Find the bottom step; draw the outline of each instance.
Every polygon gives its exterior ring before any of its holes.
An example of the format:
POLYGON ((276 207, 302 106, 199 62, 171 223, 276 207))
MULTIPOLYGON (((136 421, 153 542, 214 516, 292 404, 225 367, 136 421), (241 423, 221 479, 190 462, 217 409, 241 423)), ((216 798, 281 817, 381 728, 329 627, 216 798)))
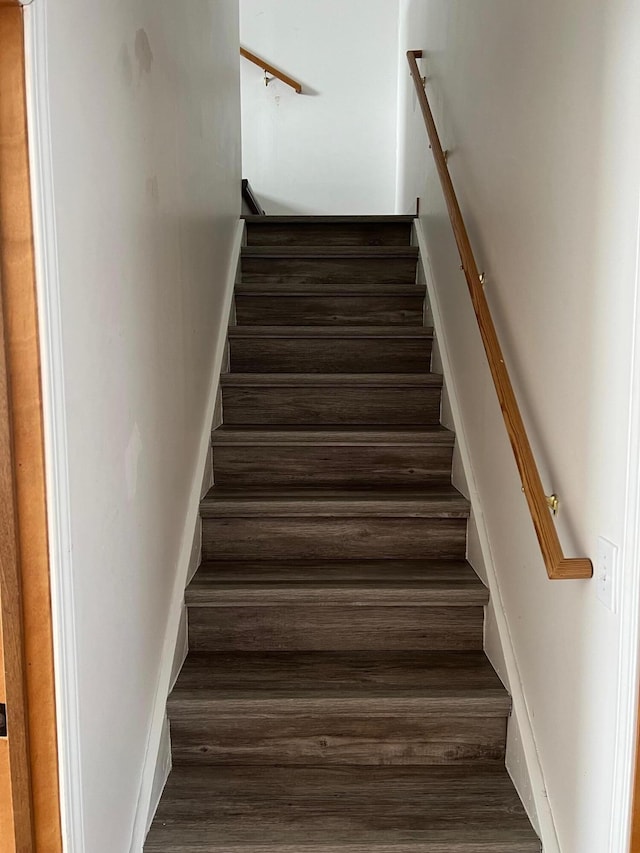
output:
POLYGON ((221 767, 180 767, 172 772, 145 846, 145 853, 540 853, 541 847, 505 769, 457 768, 321 767, 225 766, 221 767))

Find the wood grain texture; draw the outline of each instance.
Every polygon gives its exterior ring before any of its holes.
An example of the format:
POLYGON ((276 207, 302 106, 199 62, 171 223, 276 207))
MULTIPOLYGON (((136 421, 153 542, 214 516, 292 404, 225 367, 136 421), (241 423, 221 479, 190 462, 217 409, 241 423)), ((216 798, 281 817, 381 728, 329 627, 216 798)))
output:
POLYGON ((297 247, 245 247, 242 252, 242 280, 246 285, 253 282, 272 283, 284 282, 302 284, 309 282, 336 283, 364 282, 389 283, 416 283, 417 249, 413 247, 380 247, 363 249, 359 247, 344 247, 336 249, 297 247))
POLYGON ((314 329, 307 327, 270 327, 248 326, 234 328, 229 335, 231 371, 242 373, 254 372, 269 373, 315 372, 322 373, 423 373, 429 370, 432 346, 432 336, 417 329, 413 331, 395 327, 391 331, 382 326, 380 335, 369 327, 365 333, 360 327, 353 327, 353 332, 316 327, 322 334, 314 334, 314 329), (288 335, 286 328, 293 330, 288 335))
POLYGON ((258 222, 252 217, 246 217, 247 227, 247 242, 249 246, 405 246, 410 244, 412 218, 356 217, 270 217, 263 218, 264 222, 258 222))
POLYGON ((401 387, 339 385, 276 385, 255 383, 244 385, 224 384, 222 396, 225 423, 229 425, 354 425, 412 425, 435 424, 439 423, 441 392, 438 386, 405 385, 401 387))
POLYGON ((377 713, 394 712, 405 702, 405 708, 415 711, 420 707, 432 713, 454 711, 464 716, 474 714, 502 715, 510 709, 509 697, 483 652, 440 651, 419 652, 413 650, 395 651, 263 652, 194 653, 188 657, 170 699, 170 706, 197 698, 215 703, 242 702, 254 712, 260 703, 292 700, 316 703, 315 708, 330 702, 335 711, 351 711, 359 701, 379 701, 377 713))
POLYGON ((240 46, 240 55, 265 71, 283 82, 292 88, 298 94, 302 94, 302 84, 298 81, 283 72, 271 64, 267 62, 255 54, 240 46))
POLYGON ((409 293, 372 293, 369 286, 367 294, 332 293, 327 289, 325 295, 312 292, 292 294, 290 289, 276 294, 254 290, 237 291, 235 299, 237 321, 242 324, 321 325, 335 324, 343 326, 370 324, 407 326, 418 326, 422 323, 424 294, 412 287, 409 293))
MULTIPOLYGON (((424 300, 426 292, 425 285, 421 285, 415 282, 406 283, 398 282, 380 282, 367 279, 361 281, 351 280, 344 282, 332 282, 320 279, 306 282, 291 281, 238 283, 235 288, 235 295, 245 295, 249 294, 275 296, 292 295, 308 296, 312 294, 341 296, 364 296, 387 295, 417 296, 424 300)), ((416 325, 422 328, 422 321, 416 325)), ((358 325, 367 325, 365 322, 358 325)))
POLYGON ((203 559, 260 559, 281 558, 304 559, 420 559, 445 558, 462 559, 465 553, 466 533, 466 519, 386 518, 265 518, 228 517, 224 518, 208 518, 203 521, 203 559))
POLYGON ((486 355, 531 516, 549 579, 589 579, 593 573, 591 561, 586 558, 565 558, 559 538, 547 505, 544 489, 511 381, 485 294, 476 262, 429 103, 416 60, 422 56, 422 51, 408 51, 407 56, 440 181, 486 355))
POLYGON ((27 130, 23 24, 22 11, 18 6, 0 11, 0 233, 0 279, 2 291, 3 363, 0 367, 2 389, 2 519, 1 598, 8 714, 15 840, 16 851, 36 849, 54 853, 61 850, 53 664, 39 350, 27 130))
POLYGON ((391 446, 371 444, 334 445, 321 443, 315 444, 264 445, 257 441, 253 444, 223 445, 214 447, 215 482, 220 485, 249 486, 269 485, 366 487, 440 485, 450 482, 453 448, 437 444, 391 446))
POLYGON ((213 710, 205 701, 191 701, 178 709, 171 726, 173 764, 259 764, 263 762, 277 765, 334 764, 359 765, 432 765, 504 762, 506 733, 506 715, 495 717, 430 716, 421 710, 413 714, 405 708, 398 707, 395 714, 378 715, 369 703, 363 703, 362 712, 335 713, 325 704, 308 712, 294 701, 285 703, 293 715, 284 714, 281 702, 273 708, 260 708, 254 713, 233 705, 227 714, 213 710))
POLYGON ((325 260, 332 259, 347 261, 355 261, 354 269, 375 261, 379 262, 394 259, 417 261, 419 251, 417 246, 389 247, 385 246, 369 247, 324 245, 315 247, 303 246, 286 246, 254 247, 246 246, 242 248, 242 258, 246 260, 260 259, 271 263, 282 259, 294 261, 303 259, 315 262, 320 271, 325 260))
POLYGON ((190 606, 189 611, 189 648, 194 651, 345 650, 478 650, 482 649, 483 607, 396 606, 390 607, 379 606, 299 605, 267 606, 232 606, 210 607, 190 606))
POLYGON ((504 768, 485 768, 470 774, 467 767, 233 767, 204 767, 180 767, 173 772, 145 850, 150 853, 321 853, 461 853, 540 853, 540 847, 504 768))
POLYGON ((414 283, 416 275, 416 262, 411 258, 393 257, 372 259, 364 264, 359 258, 324 258, 321 263, 312 258, 293 258, 283 257, 270 260, 248 256, 242 260, 242 270, 243 282, 247 284, 256 283, 274 284, 285 283, 300 285, 308 283, 332 283, 337 284, 354 282, 387 284, 400 283, 414 283))
POLYGON ((442 388, 442 378, 441 374, 425 372, 421 374, 329 374, 312 373, 308 374, 292 373, 259 374, 251 373, 228 373, 221 376, 221 387, 281 387, 294 388, 311 386, 315 389, 326 387, 332 388, 359 388, 364 387, 368 390, 378 388, 442 388))
POLYGON ((376 490, 296 488, 279 489, 259 488, 246 488, 238 489, 213 486, 201 501, 200 514, 203 519, 226 517, 295 517, 304 516, 316 519, 325 517, 340 518, 376 517, 393 518, 444 518, 467 519, 470 511, 469 502, 451 485, 418 490, 408 489, 376 490))
POLYGON ((421 764, 503 760, 509 698, 483 654, 463 652, 279 652, 191 654, 169 701, 174 759, 178 762, 286 763, 421 764))
POLYGON ((403 605, 410 601, 416 605, 437 604, 444 606, 483 605, 488 604, 488 591, 467 562, 450 560, 382 561, 344 561, 332 562, 263 560, 234 562, 210 561, 202 563, 186 592, 187 604, 199 605, 246 604, 264 605, 291 603, 300 604, 403 605))
MULTIPOLYGON (((372 264, 407 259, 406 252, 371 246, 370 240, 385 240, 380 221, 307 218, 268 218, 254 229, 267 237, 263 246, 244 250, 244 282, 236 288, 238 326, 230 329, 231 372, 222 378, 224 424, 212 434, 215 485, 201 502, 203 562, 186 592, 190 653, 169 702, 174 770, 144 850, 167 853, 216 851, 223 853, 539 853, 540 847, 503 767, 510 698, 481 650, 487 590, 465 560, 468 502, 450 484, 454 436, 438 424, 442 377, 418 369, 427 358, 432 332, 422 327, 424 287, 371 276, 372 264), (249 263, 258 263, 260 281, 246 283, 249 263)), ((410 225, 405 217, 394 222, 394 241, 410 225)))
MULTIPOLYGON (((0 839, 5 839, 7 853, 15 853, 15 834, 13 816, 10 755, 8 738, 0 738, 0 839)), ((2 608, 0 601, 0 702, 6 704, 5 667, 3 649, 2 608)))
POLYGON ((214 447, 229 446, 251 446, 255 443, 265 446, 303 446, 314 445, 356 447, 363 445, 370 445, 391 447, 400 446, 416 447, 425 446, 438 446, 453 447, 455 440, 455 434, 440 425, 427 426, 408 429, 400 428, 383 429, 356 427, 333 428, 291 427, 282 429, 251 427, 230 427, 223 424, 212 432, 212 443, 214 447))
POLYGON ((234 326, 230 327, 228 334, 230 340, 263 338, 270 339, 301 339, 306 340, 325 339, 340 340, 344 339, 353 340, 370 339, 381 340, 392 339, 400 343, 404 339, 418 340, 433 339, 433 329, 424 327, 417 327, 402 329, 396 327, 362 326, 343 328, 337 328, 333 326, 324 327, 294 326, 234 326))

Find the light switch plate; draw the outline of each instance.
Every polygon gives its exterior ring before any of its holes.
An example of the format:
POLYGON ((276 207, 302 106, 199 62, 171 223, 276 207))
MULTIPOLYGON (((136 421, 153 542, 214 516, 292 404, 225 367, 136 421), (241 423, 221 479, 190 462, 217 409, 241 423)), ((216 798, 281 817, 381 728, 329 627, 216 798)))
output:
POLYGON ((616 592, 618 564, 618 547, 604 537, 598 537, 597 562, 595 571, 598 599, 614 613, 616 609, 616 592))

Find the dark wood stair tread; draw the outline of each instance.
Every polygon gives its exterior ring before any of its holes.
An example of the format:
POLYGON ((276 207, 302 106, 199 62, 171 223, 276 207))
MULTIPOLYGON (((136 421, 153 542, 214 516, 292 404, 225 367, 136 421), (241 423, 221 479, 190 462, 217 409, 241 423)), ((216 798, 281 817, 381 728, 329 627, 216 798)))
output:
POLYGON ((296 767, 228 766, 179 766, 172 772, 145 847, 146 853, 341 853, 520 853, 540 853, 540 846, 508 775, 502 767, 296 767))
MULTIPOLYGON (((324 282, 312 281, 304 283, 283 281, 285 282, 267 282, 237 283, 235 289, 236 295, 243 296, 330 296, 409 296, 424 299, 425 293, 425 285, 404 282, 392 283, 381 283, 373 281, 363 282, 324 282)), ((417 324, 420 328, 423 324, 417 324)))
POLYGON ((443 375, 435 373, 413 374, 356 374, 286 373, 266 374, 252 373, 246 374, 228 373, 221 376, 221 387, 243 386, 248 387, 348 387, 352 386, 377 388, 381 387, 395 389, 403 387, 420 387, 441 388, 443 375))
POLYGON ((440 486, 421 490, 400 488, 390 489, 329 489, 312 487, 284 488, 247 488, 235 489, 227 487, 213 486, 201 502, 200 511, 202 518, 228 516, 276 516, 349 517, 368 516, 463 519, 469 516, 469 502, 454 487, 440 486))
POLYGON ((436 425, 428 427, 409 429, 387 429, 360 427, 345 428, 345 427, 308 428, 293 426, 288 428, 236 427, 223 425, 212 431, 212 442, 214 446, 233 445, 320 445, 324 444, 349 446, 354 445, 416 445, 423 446, 427 445, 452 446, 455 442, 455 434, 442 426, 436 425))
POLYGON ((345 259, 352 260, 377 258, 381 259, 398 258, 407 258, 418 259, 418 246, 243 246, 242 251, 242 256, 248 258, 275 259, 345 259))
POLYGON ((317 707, 330 703, 333 711, 350 710, 355 702, 375 700, 376 711, 408 709, 407 700, 414 711, 504 716, 510 709, 512 701, 483 652, 365 651, 337 652, 294 652, 239 652, 193 653, 188 656, 170 699, 170 709, 192 700, 224 703, 242 701, 258 703, 282 700, 312 700, 317 707))
POLYGON ((241 281, 235 288, 236 322, 228 331, 229 372, 220 377, 223 425, 212 432, 214 485, 201 502, 203 562, 186 591, 190 652, 169 700, 174 766, 144 848, 147 853, 540 853, 541 847, 504 766, 509 696, 482 649, 486 588, 465 559, 469 502, 449 483, 455 435, 439 425, 443 376, 429 372, 434 330, 424 327, 425 285, 416 283, 418 247, 411 245, 412 216, 247 216, 241 281))
POLYGON ((355 338, 359 339, 374 338, 433 339, 433 329, 425 327, 383 326, 279 326, 238 325, 229 327, 229 339, 254 338, 355 338))
POLYGON ((310 604, 346 604, 350 605, 369 604, 406 606, 408 602, 412 604, 455 606, 483 605, 488 602, 488 592, 469 564, 464 561, 447 560, 320 561, 251 561, 204 561, 185 593, 187 604, 204 606, 239 605, 310 604))

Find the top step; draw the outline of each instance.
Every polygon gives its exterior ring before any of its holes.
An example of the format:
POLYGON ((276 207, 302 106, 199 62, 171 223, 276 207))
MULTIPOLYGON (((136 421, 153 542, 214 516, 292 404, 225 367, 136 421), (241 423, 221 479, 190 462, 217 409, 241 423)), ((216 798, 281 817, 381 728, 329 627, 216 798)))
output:
POLYGON ((247 246, 410 246, 413 216, 247 216, 247 246))

